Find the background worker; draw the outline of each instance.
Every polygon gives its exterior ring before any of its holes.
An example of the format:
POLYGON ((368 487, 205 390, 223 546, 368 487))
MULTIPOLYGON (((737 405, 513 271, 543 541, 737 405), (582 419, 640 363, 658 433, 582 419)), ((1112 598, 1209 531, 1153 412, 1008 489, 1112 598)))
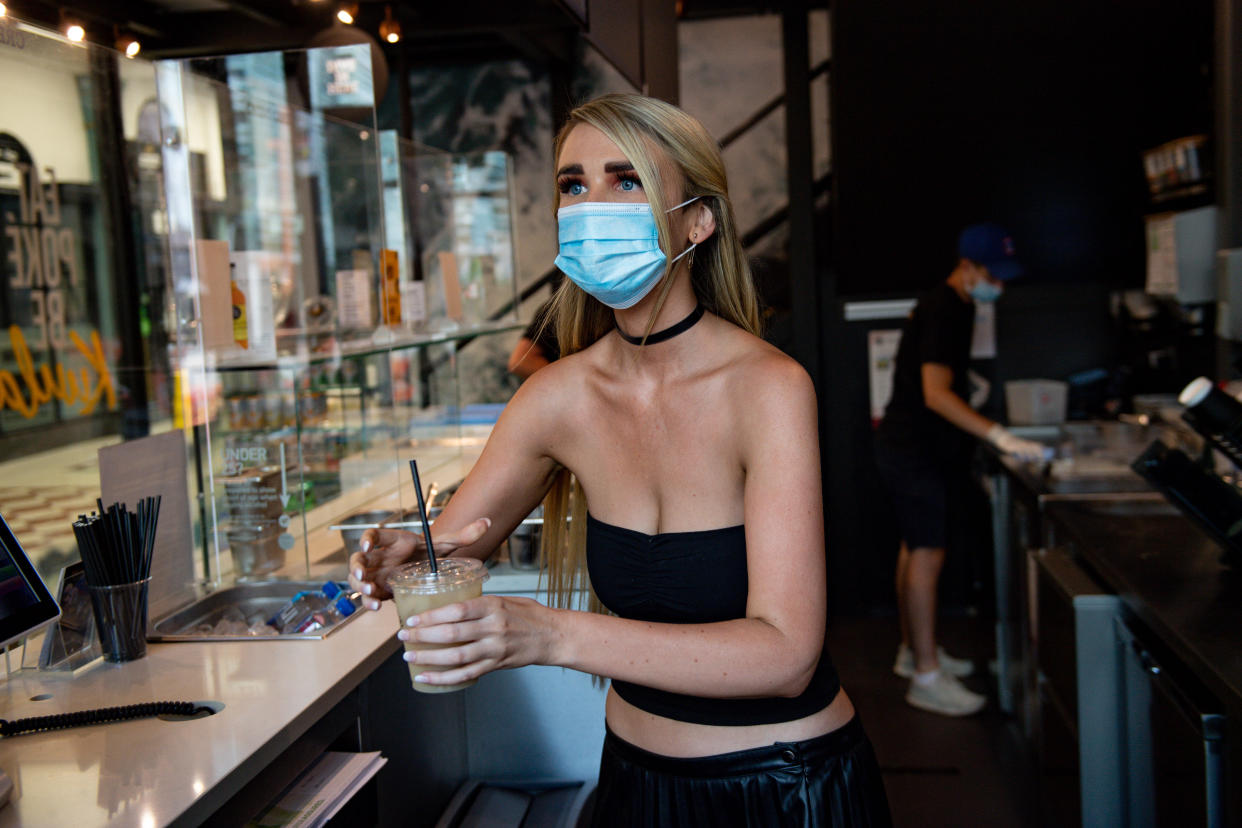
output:
POLYGON ((535 313, 532 320, 515 345, 508 359, 508 371, 524 380, 536 371, 559 358, 560 353, 556 337, 555 325, 550 315, 552 300, 548 298, 535 313))
POLYGON ((936 644, 935 623, 938 584, 946 553, 950 513, 969 483, 970 457, 976 438, 986 440, 1002 452, 1029 461, 1043 457, 1043 445, 1016 436, 968 405, 968 373, 976 303, 994 302, 1002 294, 1002 284, 1022 273, 1010 235, 995 223, 968 226, 959 237, 957 262, 949 277, 920 297, 905 327, 896 358, 892 396, 877 431, 876 448, 879 471, 892 496, 902 539, 896 570, 896 591, 902 638, 893 667, 895 674, 911 680, 905 700, 914 707, 949 716, 971 715, 984 707, 987 698, 968 689, 958 680, 974 671, 972 662, 950 656, 936 644))

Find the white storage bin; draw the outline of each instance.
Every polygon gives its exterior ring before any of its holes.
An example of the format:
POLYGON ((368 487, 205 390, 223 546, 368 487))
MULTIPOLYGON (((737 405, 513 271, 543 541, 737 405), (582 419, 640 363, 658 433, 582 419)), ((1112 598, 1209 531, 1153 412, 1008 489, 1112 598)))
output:
POLYGON ((1065 422, 1066 416, 1068 386, 1066 382, 1044 379, 1028 379, 1005 382, 1005 391, 1008 422, 1012 425, 1050 425, 1065 422))

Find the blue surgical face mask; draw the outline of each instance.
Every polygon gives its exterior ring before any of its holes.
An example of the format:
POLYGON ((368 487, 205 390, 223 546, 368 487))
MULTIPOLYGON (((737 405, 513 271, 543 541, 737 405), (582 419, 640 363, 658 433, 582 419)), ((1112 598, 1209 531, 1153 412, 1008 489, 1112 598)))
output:
POLYGON ((1002 288, 985 279, 981 278, 967 291, 976 303, 991 303, 999 299, 1002 294, 1002 288))
MULTIPOLYGON (((658 231, 650 205, 646 203, 585 202, 558 209, 559 254, 554 263, 568 278, 593 297, 614 309, 626 309, 638 303, 660 282, 668 266, 667 257, 659 246, 658 231)), ((697 196, 665 211, 671 212, 695 201, 697 196)), ((698 246, 693 244, 673 259, 673 263, 698 246)))

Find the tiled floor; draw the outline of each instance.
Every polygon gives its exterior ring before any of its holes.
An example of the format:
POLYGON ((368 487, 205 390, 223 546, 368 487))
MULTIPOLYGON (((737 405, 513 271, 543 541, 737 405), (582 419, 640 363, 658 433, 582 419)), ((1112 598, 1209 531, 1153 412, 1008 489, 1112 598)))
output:
POLYGON ((1037 828, 1040 820, 1031 777, 1006 718, 995 707, 995 689, 985 677, 991 649, 991 624, 980 619, 950 618, 942 622, 942 644, 954 655, 977 658, 976 675, 964 681, 977 692, 988 692, 993 700, 983 713, 967 718, 948 718, 914 709, 903 702, 907 683, 890 672, 899 634, 895 617, 834 619, 829 632, 829 648, 847 690, 877 751, 896 828, 1037 828))
POLYGON ((120 441, 116 436, 83 441, 14 460, 0 459, 0 512, 45 580, 54 585, 61 567, 79 558, 71 525, 78 515, 95 510, 99 489, 97 452, 99 448, 120 441))

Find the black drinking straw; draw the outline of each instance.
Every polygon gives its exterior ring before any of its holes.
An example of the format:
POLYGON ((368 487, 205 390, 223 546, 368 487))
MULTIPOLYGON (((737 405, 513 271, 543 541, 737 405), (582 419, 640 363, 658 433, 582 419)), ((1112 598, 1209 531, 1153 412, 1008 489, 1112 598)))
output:
POLYGON ((432 541, 427 512, 418 472, 416 460, 410 459, 410 467, 419 508, 419 513, 431 571, 432 574, 438 574, 438 569, 432 541))
POLYGON ((101 512, 80 516, 73 526, 89 584, 94 586, 119 585, 146 580, 150 574, 161 497, 142 498, 137 505, 137 512, 130 512, 126 503, 115 503, 105 511, 101 500, 96 499, 101 512))

